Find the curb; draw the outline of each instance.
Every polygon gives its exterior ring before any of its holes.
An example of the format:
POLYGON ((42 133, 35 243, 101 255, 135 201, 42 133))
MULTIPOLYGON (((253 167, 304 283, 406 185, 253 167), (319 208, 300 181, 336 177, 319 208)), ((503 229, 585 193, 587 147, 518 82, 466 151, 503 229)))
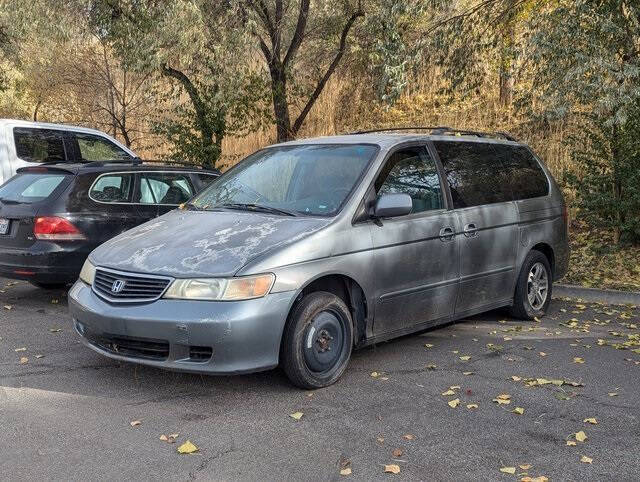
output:
POLYGON ((597 302, 601 302, 609 304, 628 304, 640 306, 640 292, 630 292, 615 290, 604 290, 571 285, 557 284, 553 284, 553 297, 560 297, 579 298, 585 301, 597 302))

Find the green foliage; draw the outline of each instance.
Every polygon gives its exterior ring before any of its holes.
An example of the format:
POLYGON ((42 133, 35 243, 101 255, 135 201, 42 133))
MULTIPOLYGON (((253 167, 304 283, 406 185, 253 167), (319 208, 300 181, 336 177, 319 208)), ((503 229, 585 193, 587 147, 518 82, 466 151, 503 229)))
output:
POLYGON ((626 121, 623 125, 609 125, 607 118, 600 118, 593 116, 591 122, 583 126, 570 140, 574 148, 572 157, 575 164, 575 172, 566 175, 570 186, 576 190, 578 206, 581 208, 580 215, 592 225, 608 229, 614 233, 614 242, 623 241, 640 242, 640 102, 634 110, 627 110, 626 121))

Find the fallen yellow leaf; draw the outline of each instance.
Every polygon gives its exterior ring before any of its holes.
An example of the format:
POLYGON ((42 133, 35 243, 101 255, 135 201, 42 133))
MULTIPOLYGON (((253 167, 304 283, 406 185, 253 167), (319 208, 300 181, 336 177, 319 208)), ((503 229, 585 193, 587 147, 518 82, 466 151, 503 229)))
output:
POLYGON ((593 459, 584 455, 583 455, 580 460, 583 464, 584 463, 592 464, 593 460, 593 459))
POLYGON ((351 475, 352 471, 353 470, 349 467, 345 468, 340 470, 340 475, 344 476, 351 475))
POLYGON ((168 437, 166 435, 162 434, 159 438, 159 440, 164 441, 168 441, 168 437))
POLYGON ((582 421, 585 423, 596 424, 598 423, 596 419, 597 418, 587 418, 582 421))
POLYGON ((379 373, 375 371, 373 372, 371 372, 370 376, 374 378, 377 378, 379 375, 379 373))
POLYGON ((520 407, 517 407, 513 409, 512 412, 517 414, 519 415, 523 415, 524 413, 524 408, 520 407))
POLYGON ((24 364, 28 363, 28 358, 26 357, 21 357, 20 360, 20 364, 24 364))
POLYGON ((133 428, 134 427, 141 425, 141 421, 139 420, 134 420, 136 421, 131 421, 130 424, 133 428))
POLYGON ((575 437, 578 442, 584 442, 587 438, 587 437, 584 431, 580 431, 575 434, 575 437))
POLYGON ((407 434, 403 435, 403 439, 404 438, 407 440, 414 440, 414 435, 410 434, 407 434))
POLYGON ((476 404, 468 404, 465 406, 469 409, 477 409, 478 407, 478 405, 476 404))
POLYGON ((473 375, 474 372, 469 371, 467 372, 463 372, 463 375, 467 376, 469 375, 473 375))
POLYGON ((516 468, 514 467, 501 467, 499 470, 504 473, 511 474, 515 474, 516 470, 516 468))
POLYGON ((517 376, 511 376, 511 379, 514 381, 521 381, 521 377, 517 376))
POLYGON ((611 392, 607 394, 611 397, 617 396, 619 394, 616 392, 611 392))
POLYGON ((392 456, 395 458, 401 457, 403 454, 403 453, 402 449, 398 448, 397 448, 392 451, 392 456))
POLYGON ((434 346, 433 344, 428 343, 424 345, 426 348, 430 348, 434 346))
POLYGON ((547 354, 548 353, 543 352, 539 352, 539 354, 541 357, 545 357, 547 354))
POLYGON ((9 310, 10 310, 14 307, 11 305, 4 305, 4 309, 9 310))
POLYGON ((548 482, 548 478, 544 476, 532 477, 526 476, 522 478, 521 477, 520 482, 548 482))
POLYGON ((456 399, 449 401, 448 404, 451 408, 455 408, 460 404, 460 400, 456 398, 456 399))
POLYGON ((394 464, 384 465, 384 472, 387 473, 391 473, 396 474, 400 473, 400 468, 398 465, 394 464))
POLYGON ((449 389, 441 394, 443 396, 448 396, 455 395, 455 392, 453 390, 449 389))
POLYGON ((22 348, 17 348, 13 350, 16 352, 21 352, 26 351, 26 347, 20 347, 22 348))
POLYGON ((519 468, 526 471, 527 470, 528 470, 533 466, 529 464, 522 464, 518 466, 520 467, 519 468))
POLYGON ((187 441, 178 447, 177 451, 181 454, 191 454, 199 451, 198 447, 188 440, 187 441))
POLYGON ((580 357, 574 357, 573 360, 574 364, 575 363, 583 364, 584 363, 584 359, 580 357))
POLYGON ((303 416, 304 415, 303 412, 295 412, 289 415, 289 416, 295 420, 299 421, 303 416))
POLYGON ((468 356, 461 356, 458 358, 462 361, 467 361, 472 357, 468 356))

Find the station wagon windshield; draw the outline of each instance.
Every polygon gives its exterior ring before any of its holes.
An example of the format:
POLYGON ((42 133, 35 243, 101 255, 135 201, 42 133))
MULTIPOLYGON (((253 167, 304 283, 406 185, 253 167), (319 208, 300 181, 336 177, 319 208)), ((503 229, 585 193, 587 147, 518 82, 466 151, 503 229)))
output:
POLYGON ((377 150, 376 146, 363 144, 329 145, 310 145, 288 146, 270 148, 259 151, 246 158, 241 164, 216 180, 191 202, 190 206, 199 210, 234 209, 261 211, 281 215, 332 215, 338 212, 377 150))

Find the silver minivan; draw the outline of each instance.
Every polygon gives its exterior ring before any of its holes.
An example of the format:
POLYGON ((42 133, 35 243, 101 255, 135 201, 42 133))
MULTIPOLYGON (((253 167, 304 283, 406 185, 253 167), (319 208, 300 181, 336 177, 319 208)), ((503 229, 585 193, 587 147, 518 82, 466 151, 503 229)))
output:
POLYGON ((551 300, 552 281, 564 275, 568 264, 567 210, 561 192, 544 165, 529 148, 507 136, 439 128, 426 135, 373 132, 295 141, 267 147, 247 157, 180 208, 111 239, 91 253, 68 297, 75 329, 90 348, 111 358, 182 371, 227 374, 253 372, 281 366, 295 386, 318 389, 336 381, 345 369, 354 349, 500 307, 509 307, 513 316, 524 319, 543 316, 551 300))

